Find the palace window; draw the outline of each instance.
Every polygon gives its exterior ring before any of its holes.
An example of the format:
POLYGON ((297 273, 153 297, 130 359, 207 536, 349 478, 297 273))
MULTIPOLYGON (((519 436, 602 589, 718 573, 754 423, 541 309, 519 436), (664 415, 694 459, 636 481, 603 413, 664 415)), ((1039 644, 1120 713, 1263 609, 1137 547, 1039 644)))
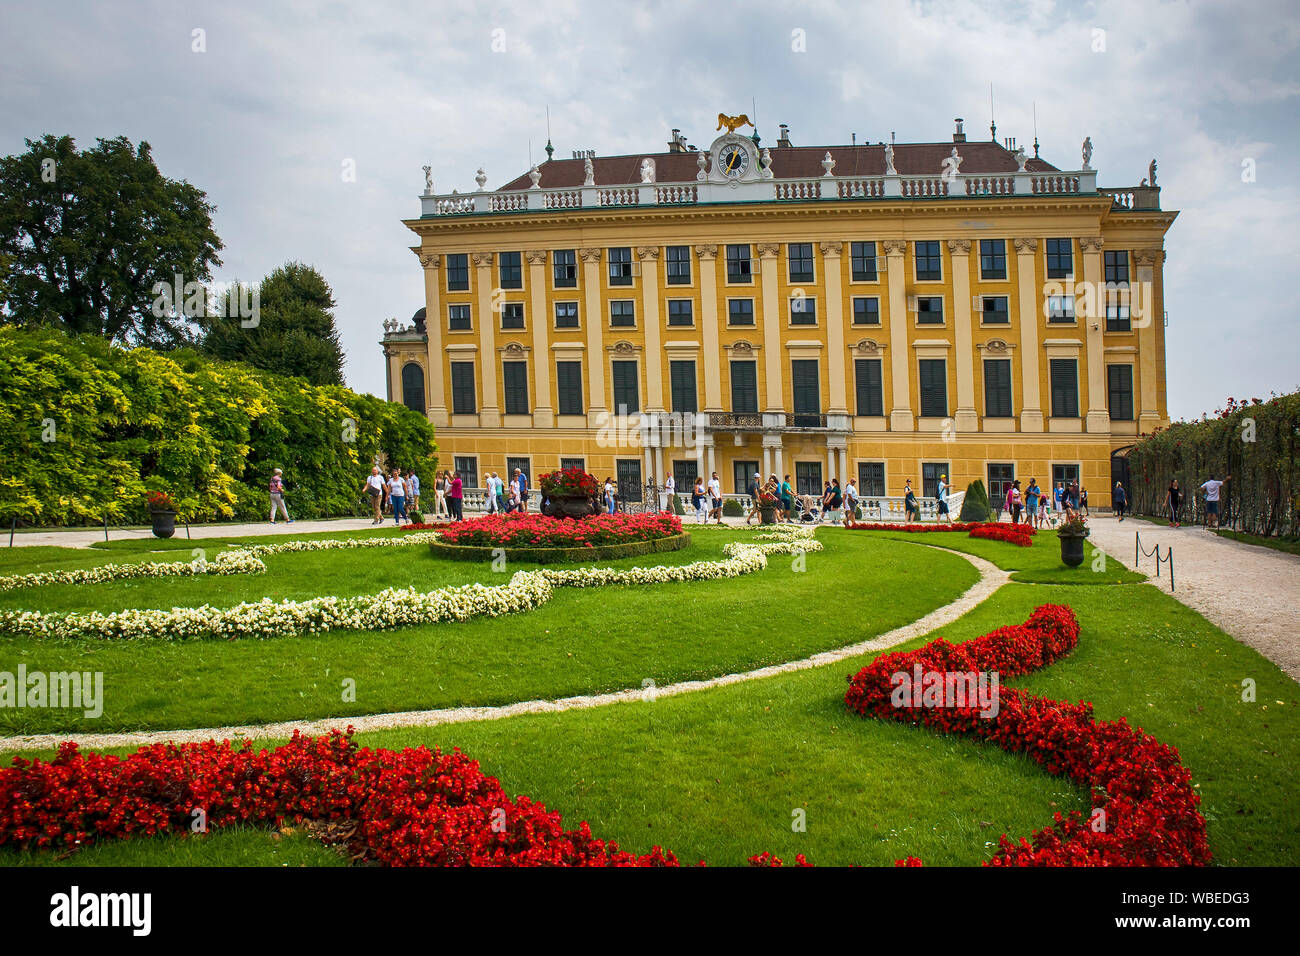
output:
MULTIPOLYGON (((945 476, 950 473, 949 462, 924 462, 922 466, 922 496, 934 498, 938 496, 938 482, 941 476, 945 476)), ((946 478, 944 483, 948 483, 946 478)))
POLYGON ((853 314, 852 325, 880 325, 879 301, 878 297, 859 296, 852 299, 853 314))
POLYGON ((727 282, 732 283, 748 284, 752 283, 752 271, 750 253, 750 246, 746 244, 728 244, 726 248, 726 270, 727 282))
POLYGON ((671 410, 676 413, 693 413, 698 412, 696 362, 692 361, 670 361, 670 372, 671 410))
POLYGON ((758 414, 758 402, 756 376, 756 362, 751 360, 730 361, 731 397, 731 411, 735 414, 758 414))
POLYGON ((747 298, 743 299, 731 299, 728 303, 728 324, 735 326, 753 326, 755 322, 754 317, 754 308, 753 299, 747 298))
POLYGON ((610 302, 610 327, 629 328, 635 327, 635 303, 631 300, 619 300, 610 302))
POLYGON ((1133 366, 1128 364, 1120 365, 1107 365, 1110 420, 1129 421, 1134 419, 1133 398, 1133 366))
POLYGON ((693 303, 691 299, 668 300, 668 325, 689 327, 694 325, 693 312, 693 303))
POLYGON ((690 247, 683 245, 666 247, 666 284, 671 285, 691 284, 691 270, 690 247))
POLYGON ((1004 296, 982 296, 981 301, 981 323, 988 325, 996 324, 998 325, 1009 324, 1008 297, 1004 296))
POLYGON ((449 305, 449 331, 470 331, 472 327, 471 314, 471 307, 467 305, 449 305))
POLYGON ((850 249, 851 277, 852 281, 876 281, 878 277, 876 260, 875 241, 870 242, 851 242, 850 249))
POLYGON ((939 296, 922 296, 917 298, 917 323, 940 325, 944 324, 943 305, 943 298, 939 296))
POLYGON ((814 281, 813 247, 811 243, 792 243, 787 245, 788 278, 790 283, 810 283, 814 281))
POLYGON ((917 281, 936 281, 942 279, 942 261, 939 241, 918 241, 914 243, 915 255, 915 273, 917 281))
POLYGON ((505 303, 502 307, 501 330, 521 330, 525 329, 524 318, 524 308, 522 303, 505 303))
POLYGON ((1046 254, 1047 278, 1070 278, 1073 274, 1072 249, 1072 240, 1067 238, 1048 238, 1045 245, 1046 254))
POLYGON ((1055 323, 1071 324, 1075 322, 1074 305, 1074 295, 1057 295, 1048 297, 1048 322, 1055 323))
POLYGON ((558 405, 557 412, 561 415, 583 415, 582 376, 582 365, 580 361, 556 361, 556 376, 558 405))
POLYGON ((946 359, 920 359, 918 363, 920 402, 920 417, 943 418, 948 416, 946 359))
POLYGON ((478 488, 477 458, 473 456, 454 456, 454 471, 459 473, 464 488, 478 488))
POLYGON ((792 296, 790 300, 790 325, 817 325, 816 304, 816 299, 808 296, 792 296))
POLYGON ((447 291, 469 291, 469 273, 468 254, 461 254, 450 254, 446 256, 445 265, 447 276, 447 291))
POLYGON ((475 366, 473 362, 451 361, 450 369, 453 409, 453 414, 476 414, 478 410, 476 398, 475 371, 475 366))
POLYGON ((555 329, 579 329, 579 319, 578 304, 575 300, 568 302, 555 302, 555 329))
POLYGON ((402 370, 402 376, 403 404, 409 408, 424 413, 426 409, 424 396, 425 392, 424 386, 425 378, 423 369, 416 363, 412 362, 406 364, 402 370))
POLYGON ((585 458, 560 458, 560 470, 576 469, 581 471, 585 471, 585 458))
POLYGON ((984 359, 985 417, 1012 418, 1012 384, 1010 359, 984 359))
POLYGON ((1014 480, 1014 463, 990 463, 987 467, 987 484, 988 492, 992 506, 999 514, 1005 506, 1006 495, 1014 480))
POLYGON ((1129 305, 1115 303, 1106 305, 1106 332, 1131 332, 1131 325, 1129 305))
POLYGON ((499 287, 503 289, 522 289, 522 263, 521 252, 515 252, 502 252, 498 254, 499 287))
POLYGON ((505 414, 528 414, 529 410, 527 374, 527 363, 523 361, 504 361, 503 366, 504 408, 505 414))
POLYGON ((612 362, 612 378, 614 403, 616 414, 623 415, 639 412, 639 394, 638 365, 636 361, 618 360, 612 362))
POLYGON ((793 421, 794 427, 822 427, 820 411, 819 362, 814 359, 793 359, 791 363, 791 386, 793 421))
POLYGON ((884 416, 882 373, 882 359, 854 359, 857 407, 856 415, 861 416, 884 416))
POLYGON ((1004 239, 986 239, 980 241, 980 256, 981 278, 985 280, 1003 280, 1007 278, 1006 263, 1006 244, 1004 239))
POLYGON ((885 476, 885 462, 858 462, 858 489, 860 497, 882 497, 886 495, 885 476))
POLYGON ((1078 369, 1078 359, 1050 359, 1049 370, 1051 397, 1051 416, 1055 418, 1079 418, 1078 369))
POLYGON ((1124 250, 1106 250, 1104 254, 1104 278, 1106 283, 1129 283, 1129 267, 1128 252, 1124 250))
POLYGON ((553 251, 552 255, 553 269, 553 280, 555 288, 573 288, 577 286, 577 267, 575 250, 571 249, 553 251))
POLYGON ((608 265, 609 285, 614 286, 628 286, 633 285, 632 256, 630 247, 616 247, 608 249, 608 265))

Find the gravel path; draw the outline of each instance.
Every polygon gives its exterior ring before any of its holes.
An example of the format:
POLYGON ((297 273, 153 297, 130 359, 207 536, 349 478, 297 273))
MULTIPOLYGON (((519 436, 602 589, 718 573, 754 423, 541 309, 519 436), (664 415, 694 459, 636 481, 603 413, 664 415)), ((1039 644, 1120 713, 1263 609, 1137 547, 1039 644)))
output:
POLYGON ((1108 555, 1118 557, 1126 567, 1134 568, 1135 533, 1140 533, 1142 549, 1147 552, 1158 545, 1162 559, 1171 546, 1173 550, 1174 589, 1171 593, 1168 566, 1162 561, 1159 578, 1155 578, 1155 557, 1141 557, 1138 569, 1148 574, 1151 582, 1206 617, 1238 641, 1253 648, 1278 665, 1294 680, 1300 681, 1300 639, 1295 626, 1295 603, 1300 593, 1300 556, 1226 539, 1198 527, 1170 528, 1135 519, 1120 522, 1110 516, 1090 518, 1090 542, 1100 546, 1108 555))
MULTIPOLYGON (((852 657, 893 647, 953 622, 985 600, 1009 580, 1009 573, 980 558, 949 550, 971 563, 980 573, 980 580, 954 601, 909 624, 887 632, 872 639, 798 660, 705 680, 682 682, 661 687, 634 688, 604 694, 522 702, 496 707, 468 707, 337 718, 314 721, 295 721, 261 725, 146 732, 79 735, 75 738, 83 748, 92 749, 145 745, 169 741, 177 743, 246 738, 287 738, 296 730, 309 735, 319 735, 353 726, 358 732, 502 719, 524 714, 561 712, 679 695, 836 663, 852 657)), ((52 749, 70 737, 65 733, 0 738, 0 751, 52 749)))

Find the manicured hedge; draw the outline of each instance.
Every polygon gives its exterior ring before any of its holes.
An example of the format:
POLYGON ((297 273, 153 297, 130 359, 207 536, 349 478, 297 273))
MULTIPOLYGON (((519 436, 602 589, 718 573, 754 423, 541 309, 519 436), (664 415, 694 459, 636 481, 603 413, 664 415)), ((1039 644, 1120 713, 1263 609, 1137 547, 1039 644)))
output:
POLYGON ((452 545, 434 541, 430 546, 435 556, 467 561, 489 562, 502 552, 508 562, 545 564, 568 563, 582 563, 634 557, 678 550, 689 546, 691 539, 689 532, 670 537, 646 541, 637 541, 578 548, 495 548, 452 545))
POLYGON ((290 514, 304 518, 358 513, 362 482, 377 454, 404 468, 412 467, 430 483, 436 459, 433 429, 424 416, 405 407, 337 386, 317 386, 236 363, 215 362, 187 350, 164 354, 147 349, 123 349, 91 336, 71 337, 56 331, 0 327, 0 519, 34 525, 146 522, 146 492, 167 491, 190 521, 267 518, 267 483, 274 468, 283 468, 290 514))

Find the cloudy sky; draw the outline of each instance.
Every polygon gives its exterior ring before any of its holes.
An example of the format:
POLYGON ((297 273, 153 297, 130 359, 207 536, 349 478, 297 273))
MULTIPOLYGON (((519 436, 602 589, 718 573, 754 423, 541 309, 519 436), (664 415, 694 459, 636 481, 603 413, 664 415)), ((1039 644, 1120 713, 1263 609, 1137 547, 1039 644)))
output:
POLYGON ((401 219, 418 215, 423 163, 433 164, 436 191, 469 190, 481 164, 493 188, 523 172, 547 142, 546 107, 558 157, 584 147, 605 155, 659 151, 673 126, 702 148, 712 140, 717 112, 756 114, 760 134, 771 143, 785 121, 796 145, 878 140, 933 141, 950 138, 953 117, 963 116, 972 139, 986 135, 992 82, 999 135, 1032 142, 1034 103, 1043 158, 1061 167, 1078 168, 1080 141, 1090 134, 1101 186, 1135 185, 1157 157, 1163 207, 1181 212, 1167 239, 1168 381, 1171 416, 1196 417, 1237 398, 1294 390, 1300 383, 1300 350, 1288 290, 1300 260, 1300 177, 1285 156, 1300 154, 1300 12, 1292 0, 1239 3, 1177 2, 783 2, 428 2, 73 2, 0 0, 0 150, 8 155, 43 133, 71 134, 83 145, 115 134, 149 142, 163 174, 198 184, 218 207, 215 225, 226 246, 218 279, 255 280, 290 258, 316 265, 335 289, 351 387, 382 394, 381 321, 408 318, 422 303, 422 279, 401 219), (341 175, 347 161, 355 163, 355 182, 341 175))

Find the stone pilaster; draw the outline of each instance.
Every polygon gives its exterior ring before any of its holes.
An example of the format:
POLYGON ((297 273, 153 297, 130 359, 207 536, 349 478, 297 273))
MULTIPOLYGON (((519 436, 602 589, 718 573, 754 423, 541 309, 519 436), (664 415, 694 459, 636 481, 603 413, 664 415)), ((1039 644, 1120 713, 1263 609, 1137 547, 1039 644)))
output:
POLYGON ((980 419, 975 404, 974 373, 975 363, 973 340, 970 280, 970 261, 971 239, 953 239, 946 242, 950 257, 954 304, 952 311, 955 331, 957 404, 954 420, 955 429, 960 434, 968 434, 977 430, 980 419))
POLYGON ((497 364, 495 344, 495 337, 500 318, 499 306, 500 298, 492 274, 494 257, 492 252, 475 252, 470 255, 476 271, 475 279, 478 301, 478 318, 480 345, 478 359, 480 379, 480 395, 479 426, 486 428, 494 428, 500 425, 501 413, 497 387, 497 364))
POLYGON ((1042 432, 1044 426, 1040 392, 1039 324, 1041 320, 1041 297, 1036 283, 1036 253, 1038 241, 1034 238, 1015 238, 1014 243, 1017 256, 1022 382, 1020 428, 1021 432, 1042 432))
POLYGON ((892 404, 890 411, 890 431, 912 432, 916 426, 910 403, 910 383, 912 376, 909 365, 908 330, 911 320, 907 309, 905 255, 907 243, 903 240, 885 240, 883 244, 885 249, 888 275, 889 328, 891 360, 892 404))
POLYGON ((554 407, 551 401, 550 375, 551 359, 548 344, 548 333, 550 318, 546 310, 546 289, 547 285, 545 272, 548 253, 544 250, 528 250, 524 254, 528 263, 533 356, 532 373, 535 397, 533 403, 533 426, 540 428, 550 428, 554 426, 554 407))
POLYGON ((437 254, 418 252, 419 257, 424 273, 426 304, 427 370, 426 394, 427 416, 436 428, 449 425, 449 418, 444 376, 444 357, 442 349, 443 319, 440 301, 441 285, 440 271, 441 257, 437 254))

